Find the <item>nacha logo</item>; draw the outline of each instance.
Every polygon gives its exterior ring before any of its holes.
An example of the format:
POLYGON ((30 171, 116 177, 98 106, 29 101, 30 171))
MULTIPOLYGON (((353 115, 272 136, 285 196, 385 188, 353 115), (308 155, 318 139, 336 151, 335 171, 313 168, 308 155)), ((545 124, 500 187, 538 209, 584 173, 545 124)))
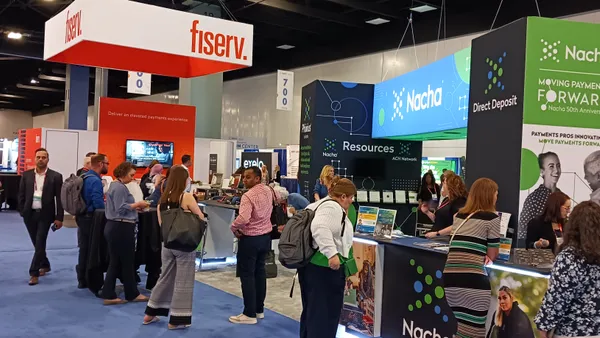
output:
POLYGON ((67 15, 65 35, 65 44, 73 40, 78 37, 82 34, 82 29, 81 25, 82 19, 82 12, 81 10, 70 16, 70 11, 67 11, 67 15))
POLYGON ((438 333, 436 328, 433 329, 433 331, 422 329, 424 328, 416 327, 415 328, 414 323, 411 319, 410 324, 403 318, 403 328, 402 333, 405 337, 407 335, 412 338, 448 338, 442 336, 438 333))
POLYGON ((424 110, 429 108, 441 106, 442 102, 442 89, 441 87, 434 90, 431 89, 431 85, 427 85, 427 91, 420 93, 415 93, 415 89, 408 93, 407 98, 407 112, 424 110))

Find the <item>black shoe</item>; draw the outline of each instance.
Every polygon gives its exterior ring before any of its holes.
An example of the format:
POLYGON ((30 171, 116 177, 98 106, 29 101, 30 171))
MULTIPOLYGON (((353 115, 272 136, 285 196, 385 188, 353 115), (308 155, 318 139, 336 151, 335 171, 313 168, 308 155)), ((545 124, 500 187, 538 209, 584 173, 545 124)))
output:
POLYGON ((86 284, 83 282, 78 282, 78 289, 84 289, 88 288, 86 284))

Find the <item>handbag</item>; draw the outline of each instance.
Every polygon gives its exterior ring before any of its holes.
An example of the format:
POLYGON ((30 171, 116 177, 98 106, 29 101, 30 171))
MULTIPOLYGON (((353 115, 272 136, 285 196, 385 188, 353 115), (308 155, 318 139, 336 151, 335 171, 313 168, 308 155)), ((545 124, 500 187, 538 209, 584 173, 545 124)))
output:
POLYGON ((278 239, 281 237, 281 233, 278 230, 278 226, 286 224, 289 219, 287 215, 287 211, 285 209, 282 204, 278 203, 277 198, 275 192, 273 188, 269 187, 271 189, 273 197, 273 207, 270 219, 273 226, 272 230, 270 234, 272 239, 278 239))
MULTIPOLYGON (((189 212, 185 212, 181 207, 181 203, 183 198, 183 193, 179 202, 179 207, 175 208, 171 208, 167 206, 167 210, 162 210, 161 215, 162 223, 161 228, 163 239, 163 244, 165 248, 186 252, 192 252, 197 249, 205 232, 207 226, 206 222, 197 215, 189 212)), ((167 200, 167 205, 170 204, 167 200)))

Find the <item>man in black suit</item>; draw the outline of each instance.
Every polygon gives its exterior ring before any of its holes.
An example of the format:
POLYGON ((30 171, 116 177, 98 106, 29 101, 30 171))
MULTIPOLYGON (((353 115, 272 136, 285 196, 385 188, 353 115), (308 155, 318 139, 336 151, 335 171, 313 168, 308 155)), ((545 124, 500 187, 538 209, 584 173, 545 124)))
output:
POLYGON ((61 228, 64 215, 64 211, 62 206, 60 197, 63 179, 61 174, 48 168, 49 155, 46 149, 41 148, 35 151, 35 158, 36 168, 24 172, 21 178, 18 197, 19 209, 22 216, 35 249, 35 251, 29 271, 31 277, 29 281, 29 285, 34 285, 38 284, 39 276, 43 276, 51 270, 49 261, 46 254, 46 243, 48 234, 53 221, 57 229, 61 228))

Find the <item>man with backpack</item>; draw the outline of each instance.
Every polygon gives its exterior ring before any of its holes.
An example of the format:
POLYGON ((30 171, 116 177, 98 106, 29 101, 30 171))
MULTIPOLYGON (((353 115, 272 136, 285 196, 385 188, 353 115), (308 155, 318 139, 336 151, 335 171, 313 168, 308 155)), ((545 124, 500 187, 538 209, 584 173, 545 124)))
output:
POLYGON ((104 196, 101 175, 106 175, 108 172, 109 161, 105 154, 97 154, 92 156, 91 161, 91 169, 82 175, 83 185, 81 192, 86 208, 83 213, 76 215, 76 222, 78 226, 79 234, 78 242, 79 250, 78 264, 77 268, 78 288, 82 289, 87 288, 86 277, 87 262, 91 238, 91 231, 93 220, 94 211, 97 209, 105 209, 104 196))

